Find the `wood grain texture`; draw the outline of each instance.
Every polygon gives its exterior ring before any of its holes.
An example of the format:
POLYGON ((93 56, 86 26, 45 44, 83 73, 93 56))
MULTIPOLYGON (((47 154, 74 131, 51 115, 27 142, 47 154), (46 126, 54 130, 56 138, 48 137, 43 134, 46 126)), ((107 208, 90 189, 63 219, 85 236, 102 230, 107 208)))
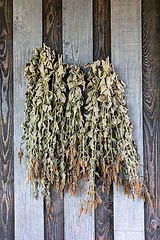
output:
POLYGON ((54 50, 59 54, 62 54, 62 0, 53 0, 55 1, 49 0, 43 0, 43 42, 45 42, 47 46, 51 47, 54 50))
POLYGON ((142 3, 142 54, 143 80, 143 108, 144 130, 144 166, 148 171, 148 179, 149 177, 148 185, 153 201, 153 208, 147 203, 145 203, 145 222, 146 240, 156 240, 160 239, 160 173, 160 143, 159 145, 160 137, 160 75, 160 5, 158 0, 149 1, 143 0, 142 3))
POLYGON ((105 187, 103 193, 102 188, 103 185, 102 180, 98 179, 96 179, 97 190, 99 195, 101 196, 102 202, 100 205, 99 203, 95 211, 95 226, 96 236, 96 240, 113 240, 114 238, 114 227, 113 210, 113 187, 112 187, 109 195, 107 195, 107 190, 105 187))
MULTIPOLYGON (((63 16, 63 59, 66 63, 71 64, 79 64, 82 68, 86 62, 93 62, 93 42, 92 29, 93 25, 92 18, 92 0, 63 0, 62 6, 63 16)), ((86 216, 84 212, 79 220, 80 201, 80 197, 83 197, 80 192, 77 196, 71 197, 68 191, 64 196, 64 240, 90 240, 95 239, 95 230, 94 215, 93 213, 92 218, 88 212, 86 216)))
POLYGON ((109 59, 111 56, 111 26, 110 17, 111 19, 110 12, 110 0, 93 0, 93 58, 94 60, 101 59, 99 60, 106 59, 109 55, 109 59))
POLYGON ((14 132, 13 125, 13 43, 12 45, 13 37, 13 5, 12 1, 8 0, 7 1, 3 0, 4 1, 0 1, 0 239, 7 240, 14 239, 14 155, 13 132, 14 132))
POLYGON ((83 211, 81 218, 79 220, 80 210, 80 199, 86 198, 85 197, 84 193, 85 189, 85 185, 83 185, 83 188, 81 192, 80 192, 75 196, 71 196, 69 191, 64 194, 64 239, 67 240, 85 240, 83 239, 90 240, 95 239, 95 230, 94 213, 94 209, 91 217, 89 210, 86 215, 83 211))
MULTIPOLYGON (((126 90, 126 94, 129 111, 129 116, 133 124, 133 137, 137 140, 142 163, 143 157, 143 136, 142 101, 142 56, 141 33, 141 1, 139 0, 132 1, 126 0, 111 0, 111 56, 112 62, 116 71, 119 76, 127 85, 126 90)), ((126 196, 123 195, 122 186, 118 193, 114 184, 114 240, 120 240, 129 239, 131 240, 144 239, 144 204, 140 197, 136 197, 135 202, 134 202, 126 196)))
POLYGON ((52 205, 50 209, 48 209, 46 203, 45 203, 44 214, 45 220, 44 218, 45 235, 45 239, 48 240, 63 240, 64 238, 64 200, 60 198, 60 193, 55 190, 53 186, 51 189, 51 200, 52 198, 51 205, 52 205))
MULTIPOLYGON (((107 57, 111 58, 111 40, 110 11, 110 0, 94 0, 93 3, 93 56, 94 60, 102 59, 106 59, 107 57)), ((103 200, 102 204, 98 204, 97 208, 95 211, 95 228, 96 240, 103 240, 107 239, 109 240, 114 239, 114 232, 113 225, 114 227, 113 218, 113 185, 109 196, 107 196, 106 190, 103 194, 102 189, 103 182, 100 179, 96 178, 96 183, 98 192, 103 200)))
POLYGON ((14 189, 15 215, 15 239, 18 240, 22 239, 29 240, 37 239, 39 240, 44 239, 44 225, 43 204, 43 200, 40 193, 39 196, 40 196, 37 201, 34 197, 33 190, 33 186, 30 184, 28 184, 27 177, 25 156, 24 156, 21 164, 20 164, 17 156, 19 149, 21 137, 23 132, 20 124, 24 121, 24 108, 25 94, 27 87, 27 81, 24 77, 24 71, 26 64, 29 60, 33 52, 33 46, 42 46, 42 5, 41 1, 37 0, 34 1, 30 0, 13 0, 13 36, 14 58, 14 144, 14 169, 15 185, 14 189))
POLYGON ((93 62, 93 32, 92 27, 93 29, 92 10, 92 0, 63 0, 62 6, 63 14, 62 13, 63 19, 63 59, 66 63, 71 64, 79 64, 82 68, 86 63, 88 61, 93 62))
MULTIPOLYGON (((58 54, 62 54, 62 1, 60 0, 53 0, 55 1, 47 0, 43 0, 43 11, 42 9, 43 15, 43 42, 53 50, 55 50, 58 54)), ((55 187, 51 187, 51 200, 52 198, 51 207, 49 211, 47 208, 46 203, 44 203, 44 215, 45 239, 48 240, 53 240, 51 239, 59 240, 63 240, 64 238, 64 199, 61 199, 59 192, 57 194, 57 191, 53 188, 55 187)))

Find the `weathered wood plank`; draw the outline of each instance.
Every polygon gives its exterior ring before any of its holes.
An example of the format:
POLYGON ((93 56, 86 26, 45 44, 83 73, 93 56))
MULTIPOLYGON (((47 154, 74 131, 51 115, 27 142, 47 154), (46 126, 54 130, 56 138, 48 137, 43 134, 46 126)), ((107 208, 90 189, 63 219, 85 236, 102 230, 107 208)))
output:
POLYGON ((45 202, 44 215, 44 220, 45 236, 45 240, 53 240, 51 239, 59 240, 63 240, 64 238, 64 200, 60 198, 60 193, 55 190, 54 187, 51 187, 51 206, 49 210, 45 202))
POLYGON ((48 46, 55 50, 58 54, 62 54, 62 0, 53 0, 55 1, 49 0, 43 0, 43 42, 48 46))
POLYGON ((144 166, 148 171, 148 175, 149 179, 148 184, 149 190, 153 199, 153 208, 147 203, 145 203, 145 222, 146 240, 160 239, 160 177, 160 146, 159 142, 160 136, 160 83, 159 79, 160 73, 160 5, 158 0, 149 1, 143 0, 142 3, 142 54, 143 80, 143 106, 144 128, 144 166))
POLYGON ((13 2, 9 0, 7 1, 4 0, 0 2, 0 239, 8 240, 14 239, 14 155, 13 134, 14 130, 13 129, 13 43, 12 45, 13 37, 13 2))
POLYGON ((93 61, 93 36, 92 30, 93 26, 92 15, 92 0, 86 0, 88 1, 83 0, 77 1, 79 0, 63 0, 62 7, 63 15, 62 13, 63 19, 63 59, 66 63, 71 64, 79 64, 82 68, 86 63, 88 61, 93 61))
POLYGON ((109 195, 107 195, 107 189, 105 188, 103 193, 102 188, 103 184, 102 180, 97 178, 96 181, 97 189, 98 193, 101 197, 102 201, 102 203, 97 205, 97 207, 95 211, 95 226, 96 236, 96 240, 113 240, 114 238, 114 228, 113 209, 113 187, 112 187, 109 195))
POLYGON ((43 200, 40 193, 40 198, 36 201, 33 194, 33 187, 27 181, 26 166, 25 155, 20 166, 17 156, 19 149, 20 143, 20 139, 22 135, 22 131, 21 124, 24 119, 24 108, 25 94, 27 87, 27 81, 23 75, 25 66, 33 52, 33 46, 42 46, 42 5, 41 1, 37 0, 33 1, 29 0, 13 0, 13 36, 14 58, 14 144, 14 169, 15 185, 14 189, 15 213, 15 239, 25 239, 30 240, 37 239, 39 240, 44 239, 44 227, 43 204, 43 200))
MULTIPOLYGON (((138 141, 139 151, 141 158, 141 162, 143 157, 143 136, 142 113, 142 68, 141 70, 142 63, 141 54, 142 50, 141 43, 141 1, 139 0, 132 1, 126 0, 111 0, 111 58, 118 75, 127 85, 126 91, 127 101, 129 109, 129 115, 134 126, 133 133, 134 138, 138 141)), ((144 205, 142 200, 138 196, 133 204, 132 198, 128 199, 128 197, 123 195, 122 186, 118 193, 114 185, 114 236, 115 240, 129 239, 131 240, 144 239, 144 205)))
MULTIPOLYGON (((49 0, 43 0, 43 42, 53 50, 53 49, 59 54, 63 53, 62 52, 62 1, 58 0, 53 1, 49 0)), ((64 200, 60 198, 60 193, 55 190, 54 187, 51 187, 51 198, 52 200, 51 205, 52 205, 50 209, 47 209, 46 203, 45 202, 44 215, 45 239, 48 240, 56 239, 57 240, 63 240, 64 238, 64 200)))
MULTIPOLYGON (((92 0, 63 0, 62 6, 63 14, 63 59, 66 63, 71 64, 78 64, 83 67, 87 61, 93 62, 93 42, 92 29, 93 25, 92 20, 92 0)), ((95 239, 94 213, 91 218, 89 212, 85 216, 84 212, 79 220, 80 198, 80 192, 77 196, 71 197, 69 192, 64 194, 64 223, 65 221, 64 230, 64 234, 65 240, 74 240, 95 239)))
MULTIPOLYGON (((110 11, 110 0, 94 0, 93 3, 93 55, 94 60, 101 59, 105 59, 109 56, 110 59, 111 57, 111 40, 110 11)), ((102 200, 102 204, 98 204, 97 208, 95 211, 95 230, 96 238, 97 240, 101 239, 107 239, 109 240, 114 239, 114 233, 113 224, 114 226, 113 217, 113 186, 112 188, 109 196, 107 196, 106 190, 103 194, 102 189, 103 182, 100 179, 96 178, 96 183, 98 192, 101 196, 102 200)))
POLYGON ((111 55, 111 25, 110 4, 110 0, 93 0, 93 58, 94 60, 101 59, 99 60, 105 59, 109 56, 110 59, 111 55))
POLYGON ((80 199, 84 197, 85 197, 84 194, 85 186, 83 186, 83 189, 80 194, 80 192, 75 196, 71 196, 69 191, 64 194, 64 239, 67 240, 81 240, 86 239, 90 240, 95 239, 95 231, 94 214, 94 210, 92 216, 90 216, 90 212, 88 211, 86 215, 83 211, 81 218, 79 220, 80 208, 80 199))

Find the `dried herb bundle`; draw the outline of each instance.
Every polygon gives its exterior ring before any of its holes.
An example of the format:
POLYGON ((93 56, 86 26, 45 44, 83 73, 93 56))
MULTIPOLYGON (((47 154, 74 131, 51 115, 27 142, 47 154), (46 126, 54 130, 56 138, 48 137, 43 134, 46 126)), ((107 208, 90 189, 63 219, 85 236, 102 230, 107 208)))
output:
MULTIPOLYGON (((71 194, 75 194, 78 190, 77 188, 78 180, 85 176, 84 141, 84 121, 82 111, 84 102, 83 97, 85 85, 84 74, 79 66, 70 66, 62 62, 62 57, 59 57, 57 62, 55 62, 55 53, 50 51, 50 49, 44 45, 43 49, 39 48, 34 48, 35 52, 25 70, 25 75, 28 81, 28 90, 27 88, 25 106, 26 106, 25 115, 25 120, 22 124, 24 134, 22 137, 22 144, 26 141, 27 157, 27 173, 28 179, 34 186, 35 197, 37 198, 38 194, 38 186, 42 185, 42 195, 47 197, 48 204, 50 200, 50 185, 54 184, 55 188, 63 193, 63 191, 68 185, 70 188, 71 194)), ((23 150, 20 148, 19 156, 20 162, 23 155, 23 150)))
POLYGON ((28 182, 30 179, 33 184, 34 182, 34 188, 35 196, 37 199, 38 189, 37 191, 38 181, 39 178, 39 184, 43 183, 42 184, 43 188, 46 189, 46 182, 48 166, 47 164, 48 160, 51 156, 49 151, 52 137, 51 130, 53 123, 54 125, 52 114, 52 107, 50 103, 53 97, 53 93, 49 89, 49 83, 53 70, 52 66, 55 59, 55 55, 54 51, 51 53, 49 48, 44 46, 44 49, 33 48, 35 52, 25 70, 25 75, 28 81, 29 88, 27 89, 26 96, 25 107, 26 105, 25 116, 25 120, 22 124, 23 129, 24 133, 22 140, 26 142, 27 156, 27 162, 28 182))
POLYGON ((84 179, 86 174, 85 153, 84 136, 85 132, 84 125, 83 113, 82 113, 84 101, 83 97, 85 86, 84 74, 79 66, 75 66, 71 65, 70 67, 69 76, 67 79, 67 84, 69 91, 69 95, 67 99, 66 110, 65 114, 66 118, 64 137, 65 156, 67 167, 67 176, 66 180, 67 182, 67 186, 70 186, 70 191, 72 195, 78 192, 77 185, 80 178, 84 179))
POLYGON ((140 173, 139 168, 140 157, 139 157, 137 144, 132 135, 132 130, 133 126, 128 116, 128 109, 124 92, 125 85, 122 80, 118 79, 116 74, 108 59, 104 60, 86 64, 86 67, 90 66, 89 76, 88 80, 89 82, 87 86, 88 96, 86 109, 87 115, 86 113, 85 133, 88 138, 87 150, 90 154, 91 158, 91 168, 92 178, 94 179, 96 172, 96 167, 98 167, 101 172, 102 178, 107 187, 107 193, 109 194, 111 183, 115 182, 118 191, 119 184, 120 182, 123 186, 124 193, 128 195, 128 197, 131 192, 134 202, 135 194, 141 195, 142 198, 146 197, 151 204, 150 196, 140 173))
MULTIPOLYGON (((58 61, 55 61, 55 52, 44 45, 43 48, 34 48, 35 52, 26 67, 25 71, 25 75, 28 81, 28 88, 26 94, 25 109, 25 120, 22 124, 24 134, 22 137, 22 145, 25 141, 27 152, 27 165, 28 179, 33 185, 36 199, 38 195, 38 186, 42 185, 42 194, 50 203, 50 185, 53 184, 56 189, 61 191, 61 196, 63 196, 63 192, 68 186, 72 195, 78 193, 78 182, 81 178, 84 182, 88 182, 86 192, 86 198, 81 201, 80 216, 83 210, 87 212, 88 207, 91 206, 91 212, 98 202, 102 201, 100 197, 97 193, 95 182, 95 176, 100 176, 107 187, 107 194, 109 194, 111 183, 116 182, 117 190, 120 183, 123 185, 124 193, 131 194, 134 200, 136 194, 141 195, 143 199, 147 198, 150 203, 150 194, 149 194, 139 170, 139 155, 136 141, 132 138, 132 124, 129 119, 128 114, 128 109, 124 92, 125 84, 120 80, 112 67, 109 63, 109 59, 86 64, 85 68, 90 66, 87 89, 88 97, 85 104, 84 94, 85 86, 84 72, 78 66, 68 65, 62 62, 62 57, 58 57, 58 61)), ((18 155, 20 162, 24 151, 20 148, 18 155)))

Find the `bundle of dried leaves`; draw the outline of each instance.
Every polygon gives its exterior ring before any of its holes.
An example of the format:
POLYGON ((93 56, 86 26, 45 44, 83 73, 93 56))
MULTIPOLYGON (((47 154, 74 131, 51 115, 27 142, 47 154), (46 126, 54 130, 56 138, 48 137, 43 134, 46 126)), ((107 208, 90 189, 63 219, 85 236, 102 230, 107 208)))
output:
POLYGON ((103 182, 107 185, 107 193, 109 194, 111 183, 115 182, 118 191, 119 184, 123 185, 124 194, 132 195, 134 201, 136 193, 145 200, 145 196, 150 203, 151 203, 150 195, 144 182, 139 170, 140 160, 137 144, 132 135, 133 124, 130 121, 128 114, 128 109, 124 92, 125 85, 122 80, 118 79, 117 75, 109 62, 109 58, 104 61, 97 61, 90 64, 89 62, 85 67, 90 67, 87 89, 88 95, 86 110, 85 136, 88 137, 87 151, 91 154, 90 162, 92 178, 92 182, 94 182, 95 175, 98 175, 101 170, 103 182), (95 171, 99 168, 98 172, 95 171))
MULTIPOLYGON (((134 200, 136 194, 141 195, 143 199, 147 198, 150 203, 150 194, 149 194, 139 170, 139 158, 137 145, 132 136, 132 124, 129 119, 128 114, 128 109, 124 93, 125 84, 120 80, 112 67, 109 63, 109 59, 86 64, 86 67, 90 67, 87 89, 88 95, 84 113, 84 105, 85 101, 84 97, 85 83, 84 74, 79 66, 68 65, 62 62, 62 57, 58 57, 58 61, 55 61, 55 52, 44 45, 43 48, 34 48, 35 52, 26 67, 25 71, 25 75, 28 81, 28 88, 26 94, 25 109, 25 120, 22 124, 24 134, 22 137, 22 145, 25 141, 27 152, 27 165, 28 179, 33 185, 36 199, 38 195, 38 186, 42 185, 42 194, 50 203, 50 185, 53 184, 57 190, 61 191, 63 197, 63 191, 70 187, 71 195, 78 193, 78 181, 81 179, 88 182, 86 193, 86 199, 81 200, 81 205, 80 214, 84 210, 86 214, 89 205, 93 209, 101 199, 97 192, 95 182, 95 175, 99 175, 99 169, 101 172, 101 177, 104 183, 107 187, 107 193, 109 194, 111 183, 115 182, 118 190, 119 183, 123 184, 124 193, 131 194, 134 200)), ((20 148, 18 155, 20 162, 24 151, 20 148)))

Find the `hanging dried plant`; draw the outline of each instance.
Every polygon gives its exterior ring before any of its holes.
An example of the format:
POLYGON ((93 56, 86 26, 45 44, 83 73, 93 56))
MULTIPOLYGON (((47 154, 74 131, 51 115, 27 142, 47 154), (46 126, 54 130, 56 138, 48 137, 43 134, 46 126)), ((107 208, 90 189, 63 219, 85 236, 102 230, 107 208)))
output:
POLYGON ((131 192, 134 202, 135 194, 141 195, 142 198, 146 197, 151 204, 150 196, 140 173, 139 168, 140 157, 139 157, 137 144, 132 135, 132 130, 133 126, 128 116, 128 109, 124 92, 125 85, 122 80, 118 79, 113 67, 109 64, 109 60, 107 57, 106 61, 98 61, 86 64, 86 67, 90 66, 89 76, 88 80, 89 82, 87 86, 88 96, 86 110, 86 121, 85 125, 87 141, 88 141, 87 150, 90 154, 93 167, 90 168, 94 179, 96 172, 96 166, 99 168, 102 174, 102 178, 107 187, 107 193, 109 194, 111 184, 114 182, 117 186, 117 191, 120 183, 123 185, 124 193, 128 195, 128 197, 131 192))
POLYGON ((53 71, 52 66, 55 59, 55 55, 54 51, 51 53, 49 48, 44 46, 44 49, 34 48, 35 52, 26 67, 24 76, 25 75, 28 81, 29 88, 27 89, 26 96, 25 107, 26 105, 25 116, 25 120, 22 124, 24 134, 22 138, 26 143, 27 155, 27 172, 28 180, 31 180, 32 183, 34 183, 34 190, 36 199, 38 193, 37 188, 38 184, 37 180, 39 179, 39 183, 45 188, 46 176, 45 170, 48 157, 49 147, 51 137, 50 126, 51 123, 53 126, 53 121, 50 102, 53 96, 52 92, 49 89, 49 85, 50 77, 53 71))
MULTIPOLYGON (((55 187, 58 191, 60 188, 61 194, 61 196, 65 185, 65 180, 66 176, 65 169, 64 154, 63 150, 62 137, 64 134, 64 128, 65 118, 64 114, 66 103, 66 85, 64 79, 66 74, 69 67, 66 63, 62 63, 62 56, 58 58, 58 62, 56 62, 53 66, 53 72, 51 76, 50 88, 53 95, 53 96, 50 103, 52 114, 52 119, 50 119, 50 129, 47 131, 50 131, 51 135, 51 139, 49 147, 49 153, 47 161, 47 166, 45 170, 47 178, 47 196, 49 196, 49 189, 50 184, 54 184, 55 187)), ((47 199, 49 203, 49 197, 47 199)), ((44 195, 46 194, 44 191, 44 195)), ((46 182, 45 185, 46 187, 46 182)))
MULTIPOLYGON (((26 106, 25 115, 25 120, 22 124, 24 134, 22 138, 23 141, 21 145, 26 141, 27 157, 27 173, 28 179, 34 186, 35 197, 37 198, 38 194, 38 186, 42 185, 42 195, 47 197, 48 204, 50 200, 50 184, 54 185, 56 189, 61 191, 61 196, 63 195, 63 191, 66 186, 70 186, 71 195, 77 193, 77 186, 78 180, 85 175, 86 171, 85 172, 84 127, 84 121, 82 111, 84 102, 83 97, 85 85, 84 74, 80 68, 75 66, 70 66, 62 62, 62 57, 58 57, 58 62, 55 62, 55 53, 50 51, 50 49, 44 45, 43 49, 39 48, 34 48, 35 52, 25 70, 25 75, 28 81, 29 88, 27 88, 25 106, 26 106)), ((19 156, 20 162, 23 155, 23 150, 20 148, 19 156)))
POLYGON ((83 110, 84 100, 83 96, 85 87, 84 73, 82 71, 79 66, 75 66, 71 65, 70 68, 69 75, 67 79, 67 83, 69 94, 67 99, 66 110, 65 114, 66 118, 64 138, 65 157, 67 166, 67 186, 70 186, 71 195, 78 193, 77 185, 80 178, 84 179, 86 172, 86 159, 84 139, 85 132, 83 114, 83 110))
MULTIPOLYGON (((25 106, 26 106, 25 115, 25 120, 22 124, 24 134, 22 138, 26 143, 27 155, 27 171, 28 180, 34 183, 35 190, 34 190, 36 199, 37 198, 38 190, 37 190, 39 178, 39 187, 42 183, 42 195, 47 197, 48 202, 50 194, 49 190, 50 184, 54 182, 55 186, 59 189, 59 182, 62 181, 62 175, 59 175, 59 171, 63 172, 62 167, 63 163, 61 163, 62 150, 62 144, 60 140, 61 135, 59 129, 62 129, 63 121, 64 106, 66 101, 66 87, 63 78, 66 73, 68 66, 67 64, 62 64, 62 58, 59 58, 59 61, 54 64, 55 58, 55 51, 51 52, 49 48, 44 45, 43 49, 39 48, 34 48, 35 52, 25 70, 25 75, 28 81, 29 88, 27 88, 25 106)), ((21 161, 22 154, 20 154, 23 151, 20 149, 19 156, 21 161)))
MULTIPOLYGON (((129 195, 131 193, 134 201, 135 193, 151 202, 149 194, 139 170, 139 157, 137 144, 132 135, 132 130, 133 126, 128 117, 128 109, 124 92, 125 84, 120 80, 112 67, 109 63, 109 59, 86 64, 85 68, 90 66, 87 89, 88 97, 84 106, 85 101, 84 97, 85 83, 84 74, 79 66, 68 65, 62 62, 62 56, 55 62, 55 53, 43 44, 43 48, 34 48, 35 52, 26 67, 25 71, 25 75, 28 81, 28 88, 26 94, 25 109, 25 120, 22 124, 24 134, 22 137, 22 144, 26 142, 27 157, 27 173, 28 179, 33 185, 36 199, 38 195, 38 186, 42 185, 42 195, 46 197, 48 204, 50 201, 50 185, 53 184, 55 188, 61 192, 61 196, 63 196, 63 191, 70 187, 71 196, 79 191, 78 184, 79 180, 87 181, 86 197, 81 200, 81 204, 80 215, 90 207, 92 215, 93 208, 102 201, 96 190, 95 180, 95 176, 100 176, 107 188, 107 194, 109 194, 112 181, 116 184, 118 189, 119 184, 123 184, 124 193, 129 195)), ((23 155, 23 150, 20 146, 20 151, 18 155, 20 162, 23 155)))

